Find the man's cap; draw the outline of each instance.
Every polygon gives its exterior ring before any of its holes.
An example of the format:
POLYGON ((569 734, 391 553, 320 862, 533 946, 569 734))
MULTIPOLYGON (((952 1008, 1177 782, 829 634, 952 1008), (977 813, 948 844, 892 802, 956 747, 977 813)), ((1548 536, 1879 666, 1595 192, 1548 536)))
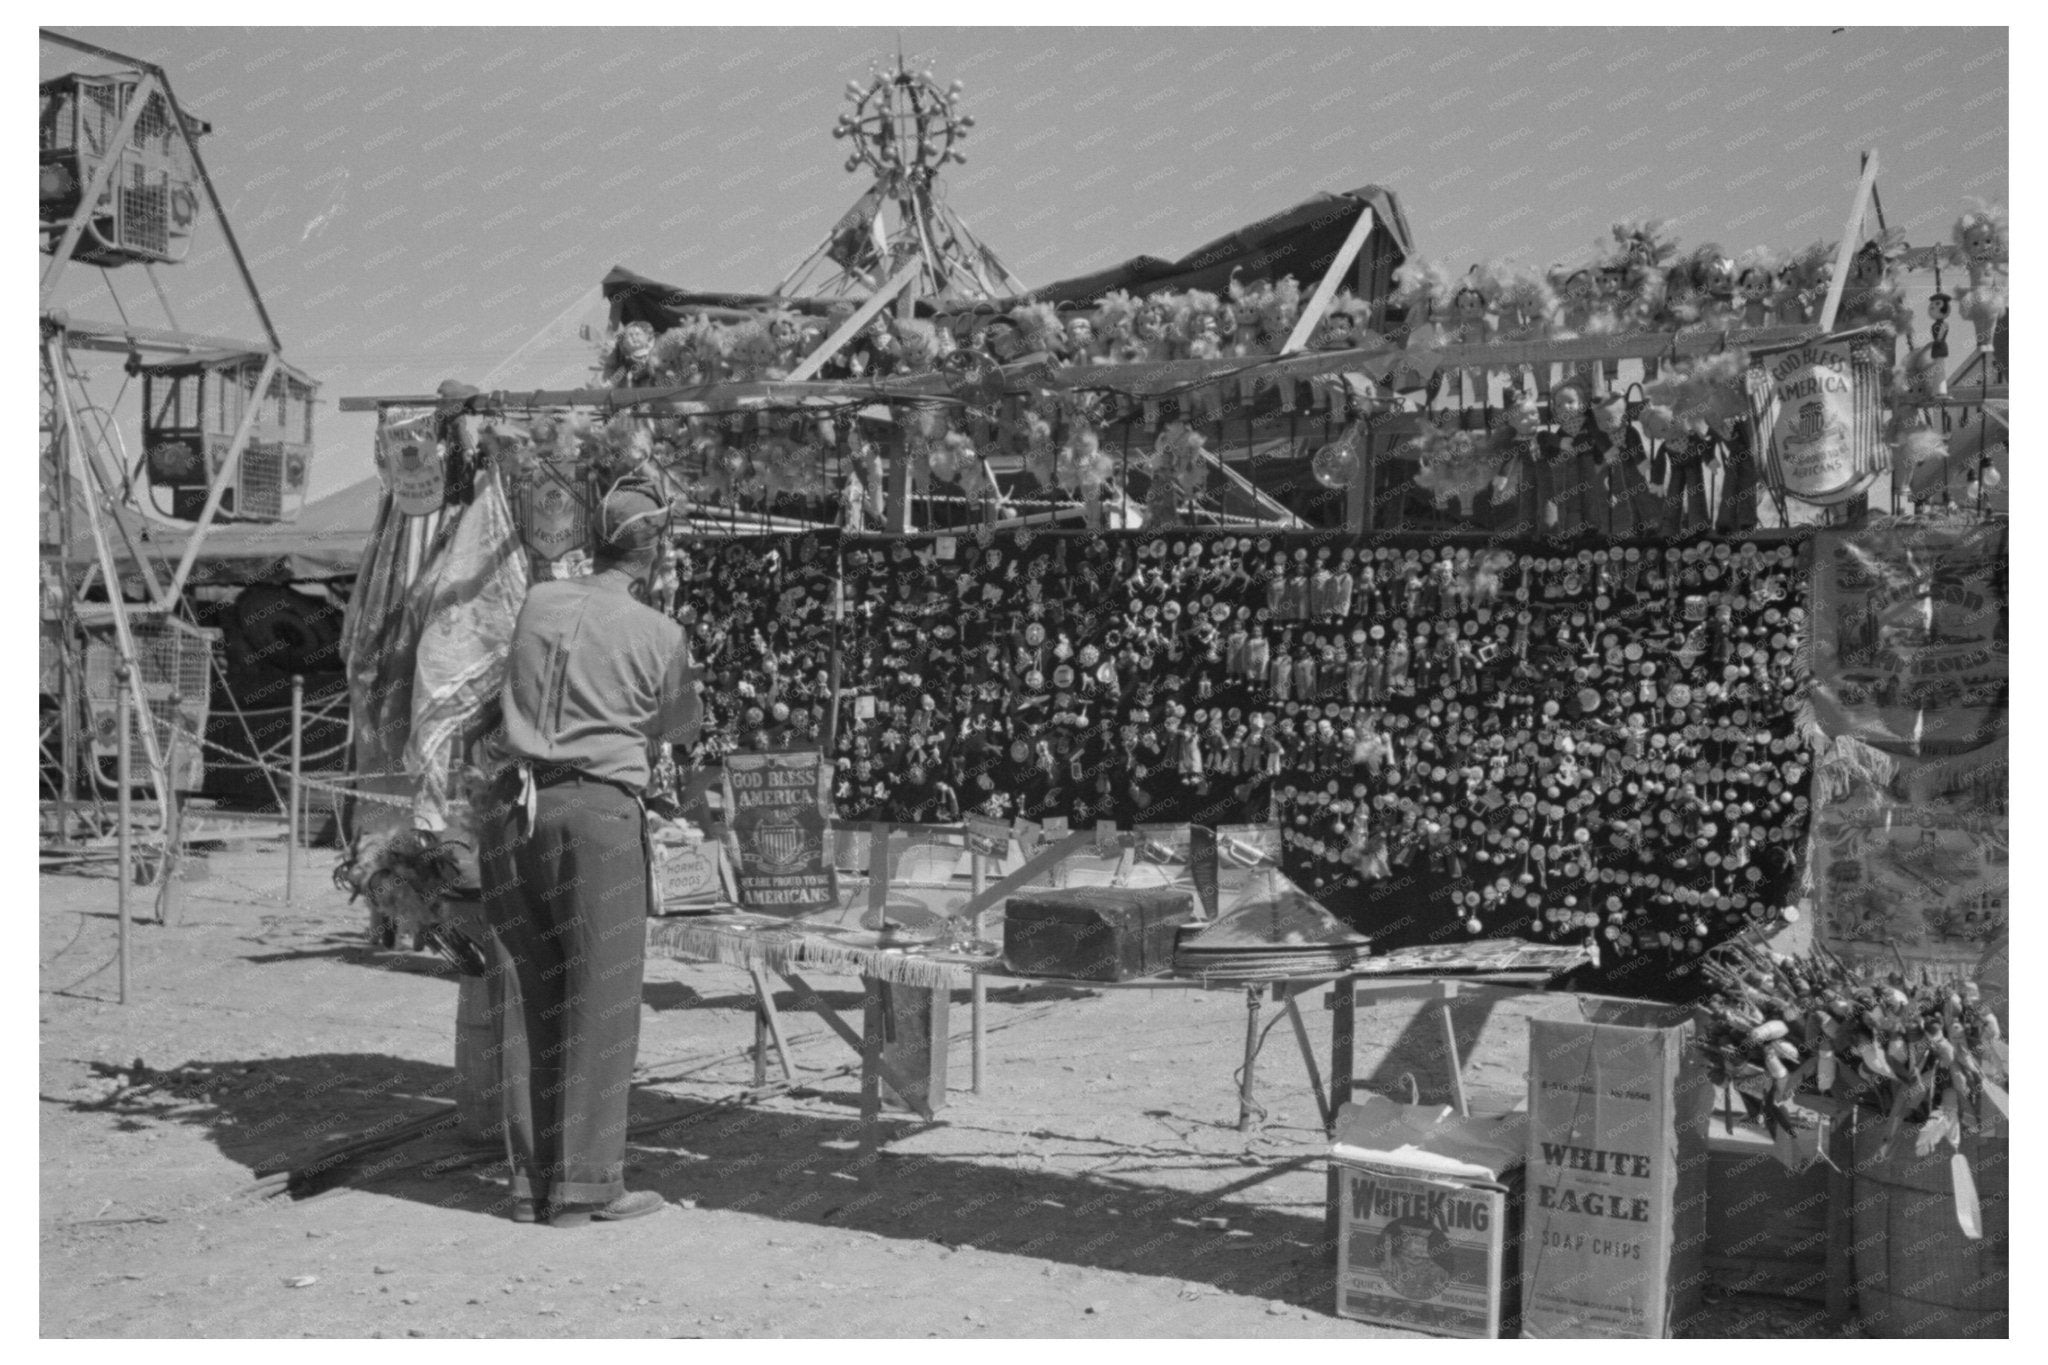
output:
POLYGON ((654 549, 670 515, 667 503, 644 485, 620 484, 609 490, 599 505, 594 537, 598 551, 622 559, 654 549))

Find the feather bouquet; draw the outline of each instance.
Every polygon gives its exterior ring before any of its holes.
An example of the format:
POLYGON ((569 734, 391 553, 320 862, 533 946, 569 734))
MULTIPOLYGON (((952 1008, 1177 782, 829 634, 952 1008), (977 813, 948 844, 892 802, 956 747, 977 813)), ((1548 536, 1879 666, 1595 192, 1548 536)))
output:
POLYGON ((394 934, 409 937, 414 947, 436 950, 464 974, 482 975, 490 960, 487 934, 470 904, 450 895, 468 881, 465 857, 471 845, 427 831, 400 827, 364 837, 356 842, 334 871, 335 886, 348 892, 351 900, 365 899, 370 909, 374 937, 387 925, 394 934))
POLYGON ((1959 1221, 1975 1237, 1976 1193, 1961 1147, 1962 1137, 2009 1119, 2008 1054, 1997 1017, 1985 1004, 1974 980, 1937 978, 1923 968, 1915 979, 1902 969, 1884 974, 1846 962, 1823 948, 1792 957, 1733 940, 1708 956, 1703 970, 1716 989, 1705 1005, 1700 1042, 1716 1082, 1739 1094, 1745 1111, 1774 1134, 1796 1127, 1789 1110, 1802 1088, 1834 1096, 1884 1121, 1884 1150, 1910 1129, 1916 1156, 1930 1156, 1944 1141, 1952 1147, 1959 1221))

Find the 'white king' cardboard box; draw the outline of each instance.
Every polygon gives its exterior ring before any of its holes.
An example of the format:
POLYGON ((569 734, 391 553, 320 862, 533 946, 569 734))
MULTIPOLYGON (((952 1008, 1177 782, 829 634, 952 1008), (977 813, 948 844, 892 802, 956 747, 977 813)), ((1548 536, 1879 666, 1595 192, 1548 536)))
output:
POLYGON ((1514 1315, 1520 1203, 1519 1180, 1526 1114, 1460 1117, 1447 1108, 1398 1104, 1380 1095, 1340 1109, 1331 1155, 1338 1236, 1337 1312, 1343 1317, 1457 1337, 1496 1338, 1514 1315))

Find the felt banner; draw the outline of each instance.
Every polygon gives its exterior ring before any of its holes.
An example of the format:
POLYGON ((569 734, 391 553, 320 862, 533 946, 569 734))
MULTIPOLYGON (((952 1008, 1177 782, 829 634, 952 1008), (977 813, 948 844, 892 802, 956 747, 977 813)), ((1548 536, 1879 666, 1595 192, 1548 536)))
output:
POLYGON ((725 799, 738 852, 737 879, 740 903, 751 908, 802 911, 837 902, 836 872, 826 851, 823 766, 816 750, 777 753, 732 753, 725 757, 725 799))
POLYGON ((1827 531, 1817 538, 1813 563, 1813 706, 1820 728, 1832 737, 1850 736, 1900 758, 1958 755, 1996 741, 2006 733, 2009 690, 2007 530, 2003 525, 1881 523, 1852 531, 1827 531))
POLYGON ((1821 806, 1815 824, 1812 853, 1819 930, 1828 945, 1847 957, 1871 960, 1886 967, 1973 968, 2007 925, 2011 838, 2000 773, 1985 782, 1927 796, 1910 768, 1885 788, 1861 781, 1821 806))

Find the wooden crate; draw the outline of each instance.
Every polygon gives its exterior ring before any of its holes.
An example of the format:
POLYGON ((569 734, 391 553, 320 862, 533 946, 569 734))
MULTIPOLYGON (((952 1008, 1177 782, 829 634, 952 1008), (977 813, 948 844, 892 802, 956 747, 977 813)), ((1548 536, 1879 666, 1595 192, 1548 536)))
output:
POLYGON ((1761 1128, 1741 1125, 1731 1134, 1718 1113, 1710 1122, 1707 1217, 1707 1268, 1718 1284, 1736 1290, 1823 1304, 1826 1294, 1828 1166, 1818 1161, 1799 1174, 1787 1170, 1774 1154, 1772 1141, 1761 1128))

